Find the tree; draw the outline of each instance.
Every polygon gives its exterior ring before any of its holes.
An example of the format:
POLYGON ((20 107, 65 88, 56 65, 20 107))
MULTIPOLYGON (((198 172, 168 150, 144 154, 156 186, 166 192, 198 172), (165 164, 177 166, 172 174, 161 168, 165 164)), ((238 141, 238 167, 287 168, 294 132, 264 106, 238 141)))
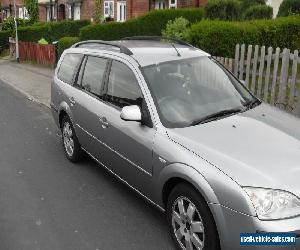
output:
POLYGON ((24 0, 24 3, 29 15, 30 20, 34 23, 35 22, 39 20, 39 13, 38 0, 24 0))
POLYGON ((102 0, 94 0, 94 22, 98 24, 102 23, 104 19, 102 13, 102 0))

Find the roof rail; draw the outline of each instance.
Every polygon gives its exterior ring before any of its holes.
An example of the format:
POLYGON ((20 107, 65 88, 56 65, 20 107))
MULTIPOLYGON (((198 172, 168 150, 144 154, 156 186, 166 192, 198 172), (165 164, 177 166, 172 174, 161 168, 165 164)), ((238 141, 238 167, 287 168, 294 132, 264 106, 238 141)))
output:
POLYGON ((190 44, 182 40, 174 38, 167 37, 155 36, 133 36, 131 37, 127 37, 120 39, 123 40, 145 40, 160 41, 162 40, 171 41, 181 45, 184 45, 190 47, 195 47, 190 44))
POLYGON ((130 51, 127 47, 123 45, 118 43, 119 42, 114 42, 98 40, 89 40, 85 41, 79 42, 73 45, 72 48, 84 47, 84 45, 88 45, 85 47, 89 47, 89 45, 99 45, 110 46, 114 47, 119 48, 121 53, 123 53, 127 55, 133 55, 132 51, 130 51))

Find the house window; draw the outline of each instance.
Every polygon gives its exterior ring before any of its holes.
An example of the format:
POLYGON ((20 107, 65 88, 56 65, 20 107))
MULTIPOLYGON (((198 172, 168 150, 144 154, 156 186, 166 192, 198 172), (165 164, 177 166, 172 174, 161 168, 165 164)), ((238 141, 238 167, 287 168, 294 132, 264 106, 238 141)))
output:
POLYGON ((49 5, 47 6, 46 7, 47 21, 56 20, 57 16, 57 9, 56 5, 52 5, 52 6, 49 5))
POLYGON ((114 1, 104 1, 104 17, 108 17, 113 18, 114 16, 114 1))
POLYGON ((67 17, 68 19, 72 19, 72 5, 70 4, 65 5, 68 7, 66 7, 67 9, 67 17))
POLYGON ((52 19, 55 20, 57 19, 57 9, 56 4, 52 6, 52 16, 53 14, 52 19))
POLYGON ((177 0, 169 0, 169 8, 177 8, 177 0))
POLYGON ((157 0, 155 3, 155 9, 165 9, 166 7, 166 2, 163 0, 157 0))
POLYGON ((4 9, 2 12, 2 16, 3 20, 7 20, 8 17, 11 16, 10 11, 9 9, 4 9))
POLYGON ((74 9, 74 20, 80 20, 80 13, 81 15, 80 11, 81 7, 80 4, 76 3, 78 4, 75 4, 74 9))
POLYGON ((24 13, 23 18, 25 19, 29 19, 29 14, 26 8, 27 7, 23 7, 23 15, 24 13))
POLYGON ((22 19, 28 19, 29 17, 28 12, 26 8, 27 7, 20 7, 19 10, 19 18, 22 19))
POLYGON ((118 1, 117 4, 117 20, 118 22, 122 22, 126 21, 126 2, 124 1, 118 1))
POLYGON ((50 6, 48 6, 46 7, 47 21, 50 21, 51 17, 51 10, 50 6))
POLYGON ((23 8, 21 8, 23 7, 19 8, 19 18, 22 19, 23 19, 23 8))

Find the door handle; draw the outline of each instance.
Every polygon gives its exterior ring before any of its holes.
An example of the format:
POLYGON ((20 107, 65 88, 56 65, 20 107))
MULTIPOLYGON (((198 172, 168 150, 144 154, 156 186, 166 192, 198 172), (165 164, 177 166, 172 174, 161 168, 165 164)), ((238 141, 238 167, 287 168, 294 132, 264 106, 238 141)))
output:
POLYGON ((102 128, 106 128, 110 125, 109 124, 107 120, 106 117, 99 117, 99 120, 102 125, 102 128))
POLYGON ((75 105, 76 103, 76 102, 74 97, 70 97, 69 99, 71 106, 75 105))

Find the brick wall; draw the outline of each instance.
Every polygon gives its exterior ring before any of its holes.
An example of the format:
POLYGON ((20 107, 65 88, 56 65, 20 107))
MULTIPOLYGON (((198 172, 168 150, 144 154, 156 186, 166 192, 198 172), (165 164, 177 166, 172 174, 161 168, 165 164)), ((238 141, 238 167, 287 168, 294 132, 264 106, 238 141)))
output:
POLYGON ((146 14, 148 12, 149 12, 150 7, 149 4, 149 0, 127 0, 127 2, 131 2, 130 4, 131 9, 130 10, 131 14, 129 17, 127 13, 128 20, 129 18, 133 18, 146 14))
POLYGON ((195 1, 193 0, 177 0, 177 8, 182 8, 191 7, 195 7, 195 1))
POLYGON ((206 3, 206 0, 199 0, 199 7, 204 7, 206 3))
POLYGON ((177 6, 178 8, 193 7, 204 7, 204 6, 206 2, 206 0, 177 0, 177 6))
POLYGON ((91 20, 92 17, 93 19, 94 5, 94 0, 84 0, 82 1, 81 10, 81 19, 84 20, 91 20))
POLYGON ((43 5, 39 5, 39 20, 41 21, 45 21, 47 20, 46 7, 43 5))

